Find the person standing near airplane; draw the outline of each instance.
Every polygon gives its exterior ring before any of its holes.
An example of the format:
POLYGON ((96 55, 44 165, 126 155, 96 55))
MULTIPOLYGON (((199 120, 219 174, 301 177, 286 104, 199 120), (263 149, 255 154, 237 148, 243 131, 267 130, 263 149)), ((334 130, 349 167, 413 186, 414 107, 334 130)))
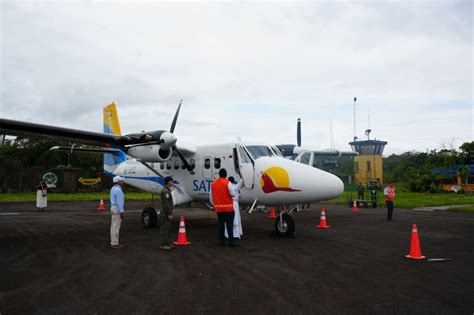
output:
POLYGON ((389 184, 384 190, 384 198, 386 202, 387 210, 387 220, 389 221, 393 221, 392 217, 393 211, 393 204, 395 196, 395 189, 393 183, 389 183, 389 184))
MULTIPOLYGON (((238 200, 240 196, 240 189, 241 189, 243 185, 243 181, 242 180, 237 184, 236 185, 234 177, 230 176, 228 180, 231 184, 230 186, 231 190, 231 194, 233 201, 234 214, 233 227, 233 232, 234 238, 236 238, 240 239, 243 234, 243 231, 241 221, 241 217, 238 200)), ((228 237, 227 228, 225 228, 225 236, 228 237)))
POLYGON ((228 233, 228 245, 232 247, 239 246, 235 241, 233 233, 234 211, 233 201, 231 193, 232 191, 232 185, 227 179, 227 171, 223 168, 219 170, 219 178, 213 181, 211 185, 210 200, 218 217, 218 236, 220 245, 224 247, 226 243, 225 228, 226 226, 228 233))
POLYGON ((164 180, 164 186, 161 192, 161 201, 160 224, 161 222, 160 231, 160 249, 165 250, 170 250, 174 248, 174 245, 171 244, 170 239, 171 225, 173 206, 173 201, 170 188, 173 186, 173 177, 167 176, 164 180))
POLYGON ((124 194, 122 190, 123 183, 123 178, 119 176, 115 176, 113 179, 114 186, 111 189, 110 193, 111 213, 111 227, 110 231, 111 239, 111 247, 115 249, 125 247, 119 243, 119 234, 122 220, 124 216, 124 194))
POLYGON ((36 207, 37 207, 39 211, 43 211, 43 209, 47 207, 47 196, 48 190, 47 186, 44 182, 43 180, 40 180, 36 186, 37 194, 36 203, 36 207))

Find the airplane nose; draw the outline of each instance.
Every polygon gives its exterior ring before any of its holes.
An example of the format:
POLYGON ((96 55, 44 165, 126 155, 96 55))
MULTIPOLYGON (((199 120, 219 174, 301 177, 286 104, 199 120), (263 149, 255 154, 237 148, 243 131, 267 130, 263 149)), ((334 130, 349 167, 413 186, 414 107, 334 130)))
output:
POLYGON ((312 168, 314 174, 314 178, 318 178, 318 185, 311 185, 311 188, 313 196, 317 196, 318 200, 326 200, 335 198, 342 194, 344 190, 344 184, 340 178, 330 173, 320 170, 321 169, 312 168))

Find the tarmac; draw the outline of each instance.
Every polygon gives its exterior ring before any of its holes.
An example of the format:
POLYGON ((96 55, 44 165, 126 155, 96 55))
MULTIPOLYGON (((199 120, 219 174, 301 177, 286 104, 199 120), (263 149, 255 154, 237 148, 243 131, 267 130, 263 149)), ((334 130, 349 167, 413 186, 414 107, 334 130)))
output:
POLYGON ((439 211, 430 212, 407 209, 394 209, 394 221, 387 221, 385 208, 365 209, 353 214, 350 207, 325 205, 328 229, 318 229, 321 205, 313 204, 310 211, 304 210, 293 214, 296 224, 295 239, 273 236, 274 223, 266 213, 256 212, 249 214, 242 211, 244 236, 238 248, 220 247, 217 241, 217 223, 211 210, 178 207, 173 220, 173 239, 177 238, 180 215, 185 215, 187 238, 193 244, 167 252, 158 250, 159 230, 142 228, 141 211, 149 202, 126 202, 127 211, 120 233, 120 242, 127 247, 113 250, 109 245, 110 213, 97 211, 98 202, 50 203, 45 212, 35 212, 34 204, 18 203, 0 203, 0 314, 137 314, 210 313, 309 314, 401 314, 474 314, 474 213, 439 211), (405 258, 410 249, 411 228, 415 222, 418 228, 422 254, 430 258, 449 258, 453 260, 441 262, 418 261, 405 258))

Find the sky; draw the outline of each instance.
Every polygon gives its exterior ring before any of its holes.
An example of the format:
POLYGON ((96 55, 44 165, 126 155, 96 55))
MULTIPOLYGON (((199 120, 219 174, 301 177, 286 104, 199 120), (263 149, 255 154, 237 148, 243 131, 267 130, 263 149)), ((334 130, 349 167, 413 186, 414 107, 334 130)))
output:
POLYGON ((473 78, 473 5, 471 1, 353 1, 271 2, 223 1, 219 2, 99 1, 23 1, 0 0, 0 117, 102 132, 102 107, 116 101, 123 134, 155 130, 169 130, 178 102, 183 98, 183 104, 175 131, 180 146, 234 142, 239 139, 279 144, 296 142, 296 120, 301 117, 303 144, 319 149, 334 147, 346 151, 354 136, 354 102, 356 137, 365 140, 364 130, 371 129, 370 137, 388 142, 383 155, 456 147, 474 139, 473 78))

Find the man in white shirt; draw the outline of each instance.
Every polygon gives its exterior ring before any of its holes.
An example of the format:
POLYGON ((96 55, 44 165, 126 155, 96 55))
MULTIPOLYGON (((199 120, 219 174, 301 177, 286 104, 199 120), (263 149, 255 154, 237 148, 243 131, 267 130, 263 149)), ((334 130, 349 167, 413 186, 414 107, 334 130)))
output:
POLYGON ((119 176, 115 176, 113 179, 114 186, 112 188, 110 192, 111 214, 111 227, 110 231, 111 239, 111 247, 115 249, 121 248, 125 246, 119 244, 119 234, 122 220, 124 216, 124 194, 121 187, 123 186, 123 178, 119 176))

